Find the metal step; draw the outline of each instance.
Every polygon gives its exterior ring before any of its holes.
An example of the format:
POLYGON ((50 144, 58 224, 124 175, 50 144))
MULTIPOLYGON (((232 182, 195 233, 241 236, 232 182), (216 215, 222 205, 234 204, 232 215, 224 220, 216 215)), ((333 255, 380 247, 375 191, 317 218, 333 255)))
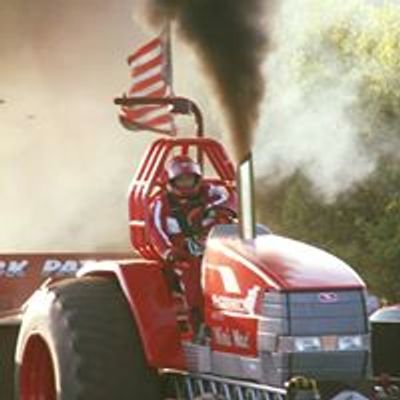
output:
POLYGON ((195 400, 207 395, 214 395, 216 399, 227 400, 286 400, 286 392, 285 390, 264 385, 254 384, 249 382, 219 377, 213 375, 199 374, 190 374, 173 371, 164 371, 163 376, 167 381, 169 387, 173 389, 176 400, 195 400))

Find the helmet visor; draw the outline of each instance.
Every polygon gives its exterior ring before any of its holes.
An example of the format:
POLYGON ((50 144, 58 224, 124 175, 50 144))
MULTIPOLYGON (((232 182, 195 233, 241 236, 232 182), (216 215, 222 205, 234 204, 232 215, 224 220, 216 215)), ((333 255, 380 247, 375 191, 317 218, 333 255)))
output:
POLYGON ((199 179, 199 177, 195 174, 183 174, 173 179, 173 184, 176 188, 181 189, 192 189, 196 187, 198 183, 199 179))

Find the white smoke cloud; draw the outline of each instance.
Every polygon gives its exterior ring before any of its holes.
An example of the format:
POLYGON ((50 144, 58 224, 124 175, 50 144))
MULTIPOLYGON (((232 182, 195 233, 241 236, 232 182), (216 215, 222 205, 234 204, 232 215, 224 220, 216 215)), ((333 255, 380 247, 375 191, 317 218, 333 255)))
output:
MULTIPOLYGON (((107 4, 100 0, 87 3, 76 0, 56 4, 51 0, 39 0, 33 4, 17 0, 1 5, 0 22, 4 34, 0 38, 0 51, 2 55, 0 66, 0 97, 5 103, 0 102, 0 165, 2 190, 0 197, 0 252, 29 251, 70 251, 121 250, 130 249, 126 194, 137 164, 154 135, 127 133, 119 124, 117 118, 118 108, 112 104, 112 99, 127 90, 129 85, 129 70, 125 60, 132 51, 159 32, 153 28, 145 27, 139 1, 133 9, 131 0, 107 4)), ((174 56, 176 93, 195 98, 205 110, 208 126, 218 127, 221 115, 210 100, 207 85, 194 54, 178 38, 174 38, 174 56)), ((192 131, 192 124, 188 122, 185 129, 192 131)))
POLYGON ((125 58, 144 38, 132 22, 131 1, 115 3, 70 1, 57 4, 49 0, 39 0, 33 4, 17 0, 3 5, 0 21, 3 33, 0 42, 2 61, 0 65, 0 98, 6 101, 0 105, 0 161, 1 181, 0 208, 0 252, 31 251, 104 251, 130 249, 126 193, 137 162, 151 138, 145 135, 127 134, 117 121, 117 108, 111 101, 128 88, 129 73, 125 58))
POLYGON ((2 191, 0 202, 1 231, 0 240, 2 251, 31 250, 115 250, 129 248, 127 237, 128 229, 126 192, 139 154, 138 149, 143 148, 143 140, 124 138, 116 121, 112 124, 115 114, 112 105, 95 99, 65 98, 69 108, 57 101, 57 95, 26 96, 21 102, 22 90, 14 85, 13 90, 17 97, 7 96, 8 100, 2 111, 1 129, 2 135, 1 157, 2 191))
POLYGON ((328 0, 324 1, 306 0, 299 2, 295 0, 284 0, 276 25, 276 51, 271 56, 265 67, 265 71, 268 81, 268 92, 264 103, 256 141, 256 155, 258 175, 264 177, 269 182, 277 182, 300 169, 310 179, 316 190, 328 201, 332 200, 339 194, 351 188, 355 183, 363 180, 374 170, 377 154, 366 149, 360 134, 360 122, 352 109, 357 99, 361 82, 361 75, 357 65, 350 69, 345 69, 333 55, 331 49, 318 45, 319 29, 327 29, 333 22, 344 18, 354 24, 365 24, 354 12, 354 2, 339 3, 328 0), (310 53, 318 51, 318 57, 324 59, 324 65, 329 65, 329 79, 315 79, 311 83, 300 80, 296 74, 295 58, 307 46, 310 53))

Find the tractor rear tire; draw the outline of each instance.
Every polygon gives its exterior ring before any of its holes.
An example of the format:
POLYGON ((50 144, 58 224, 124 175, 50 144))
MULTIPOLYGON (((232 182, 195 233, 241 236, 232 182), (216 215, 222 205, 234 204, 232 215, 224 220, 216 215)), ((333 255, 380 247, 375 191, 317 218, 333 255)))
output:
POLYGON ((16 357, 17 367, 17 398, 21 400, 151 400, 161 400, 161 387, 158 373, 147 365, 140 336, 126 300, 117 282, 111 279, 95 277, 85 277, 61 281, 37 292, 30 303, 24 316, 18 340, 16 357))
POLYGON ((5 325, 0 327, 0 400, 14 400, 14 382, 15 364, 14 360, 17 336, 18 336, 19 326, 15 325, 5 325))

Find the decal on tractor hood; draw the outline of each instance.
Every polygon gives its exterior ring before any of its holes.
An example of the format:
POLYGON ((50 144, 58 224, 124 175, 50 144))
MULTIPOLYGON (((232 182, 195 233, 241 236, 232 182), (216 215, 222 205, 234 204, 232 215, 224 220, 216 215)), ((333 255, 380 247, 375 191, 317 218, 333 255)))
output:
POLYGON ((211 296, 212 302, 214 307, 221 310, 233 312, 238 312, 243 313, 254 314, 256 306, 259 293, 261 289, 259 286, 255 286, 249 290, 245 298, 230 297, 225 295, 217 295, 215 294, 211 296))
POLYGON ((240 331, 237 329, 231 329, 220 326, 215 326, 217 327, 213 327, 213 332, 215 339, 216 343, 221 346, 228 347, 234 347, 246 350, 250 349, 250 342, 249 335, 240 331))
POLYGON ((225 292, 235 294, 241 294, 241 291, 239 283, 235 274, 229 266, 208 264, 207 267, 214 270, 218 271, 220 275, 225 292))

